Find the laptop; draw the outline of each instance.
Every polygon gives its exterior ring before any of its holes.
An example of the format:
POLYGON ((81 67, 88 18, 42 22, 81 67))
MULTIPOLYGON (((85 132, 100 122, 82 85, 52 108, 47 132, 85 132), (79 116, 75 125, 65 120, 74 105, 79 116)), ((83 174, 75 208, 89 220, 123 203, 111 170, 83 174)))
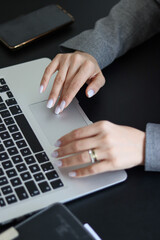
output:
POLYGON ((54 81, 55 75, 53 75, 45 93, 39 95, 39 85, 46 66, 50 63, 50 59, 46 58, 40 59, 0 69, 0 223, 4 223, 11 220, 41 209, 56 202, 60 202, 64 203, 116 184, 126 180, 127 176, 125 170, 112 172, 104 173, 79 179, 73 179, 68 176, 68 172, 74 168, 59 169, 54 163, 55 160, 50 155, 55 149, 54 144, 60 137, 74 129, 90 124, 91 122, 81 108, 76 98, 73 101, 62 113, 58 115, 54 114, 54 108, 50 109, 46 108, 47 101, 51 87, 54 81))

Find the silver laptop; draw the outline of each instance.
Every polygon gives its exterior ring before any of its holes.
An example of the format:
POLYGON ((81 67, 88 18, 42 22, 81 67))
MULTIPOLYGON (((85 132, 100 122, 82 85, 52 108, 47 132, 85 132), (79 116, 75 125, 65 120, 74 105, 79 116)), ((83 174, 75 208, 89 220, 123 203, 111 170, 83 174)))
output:
POLYGON ((119 171, 101 174, 80 179, 73 179, 68 176, 68 172, 72 169, 58 169, 54 163, 54 159, 50 156, 54 149, 54 143, 63 135, 75 129, 91 123, 81 108, 76 98, 64 112, 59 115, 54 115, 54 109, 50 109, 46 108, 48 96, 55 76, 53 76, 45 93, 39 95, 39 86, 44 70, 50 61, 47 57, 33 61, 1 69, 0 70, 0 223, 5 222, 43 208, 55 202, 66 202, 96 191, 103 189, 125 180, 127 176, 125 171, 119 171))

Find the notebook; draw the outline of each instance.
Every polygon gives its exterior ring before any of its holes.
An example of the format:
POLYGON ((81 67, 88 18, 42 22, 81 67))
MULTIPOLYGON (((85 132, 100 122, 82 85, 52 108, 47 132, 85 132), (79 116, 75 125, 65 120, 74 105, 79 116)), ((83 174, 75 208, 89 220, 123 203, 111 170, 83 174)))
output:
POLYGON ((60 137, 74 129, 90 124, 91 122, 81 108, 76 98, 73 101, 62 113, 58 115, 54 114, 54 108, 50 109, 46 108, 47 101, 51 87, 55 77, 55 73, 52 77, 45 93, 39 95, 39 85, 46 66, 50 63, 50 59, 46 58, 40 59, 0 69, 0 223, 2 223, 32 212, 36 211, 56 202, 64 203, 74 199, 78 198, 121 182, 127 178, 127 174, 124 170, 99 174, 94 176, 87 177, 79 179, 73 179, 68 176, 68 172, 74 168, 59 169, 55 164, 51 154, 55 149, 54 144, 60 137))

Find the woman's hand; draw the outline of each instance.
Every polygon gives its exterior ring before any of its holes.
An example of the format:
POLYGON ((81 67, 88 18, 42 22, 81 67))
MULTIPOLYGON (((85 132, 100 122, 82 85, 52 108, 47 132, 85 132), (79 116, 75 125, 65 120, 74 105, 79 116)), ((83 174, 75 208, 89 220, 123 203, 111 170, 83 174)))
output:
POLYGON ((74 177, 82 177, 100 173, 104 172, 117 170, 130 168, 135 166, 144 164, 145 138, 145 133, 139 130, 130 127, 117 125, 107 121, 101 121, 85 127, 75 130, 59 139, 54 146, 60 147, 53 152, 53 157, 58 157, 57 164, 60 167, 68 167, 77 165, 86 164, 91 162, 90 156, 88 152, 90 149, 94 149, 97 158, 97 162, 86 167, 80 168, 73 171, 69 173, 69 176, 74 177), (71 154, 75 154, 73 156, 66 156, 71 154))
POLYGON ((96 94, 99 90, 105 83, 105 79, 97 62, 94 57, 86 53, 77 51, 73 53, 63 54, 58 54, 52 61, 48 66, 45 71, 40 84, 40 93, 44 92, 53 73, 55 73, 58 69, 58 72, 48 99, 47 107, 49 108, 53 107, 57 100, 61 91, 61 95, 54 113, 58 114, 63 111, 63 109, 67 107, 80 89, 87 81, 88 85, 86 89, 86 93, 87 97, 91 97, 96 94))

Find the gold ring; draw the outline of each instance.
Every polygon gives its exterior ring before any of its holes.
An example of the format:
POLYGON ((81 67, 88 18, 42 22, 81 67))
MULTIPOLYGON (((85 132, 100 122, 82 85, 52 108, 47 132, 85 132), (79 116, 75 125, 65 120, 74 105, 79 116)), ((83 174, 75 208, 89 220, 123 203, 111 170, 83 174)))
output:
POLYGON ((88 152, 90 156, 91 162, 93 164, 98 161, 97 158, 97 157, 94 150, 92 149, 91 148, 88 152))

